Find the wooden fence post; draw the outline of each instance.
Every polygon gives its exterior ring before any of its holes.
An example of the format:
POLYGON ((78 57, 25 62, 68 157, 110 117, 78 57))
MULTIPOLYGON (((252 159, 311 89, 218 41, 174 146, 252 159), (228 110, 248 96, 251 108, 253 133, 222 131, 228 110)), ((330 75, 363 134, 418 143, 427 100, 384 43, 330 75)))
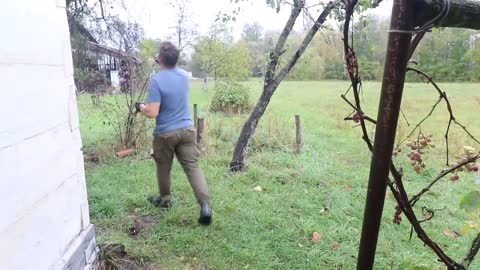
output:
POLYGON ((303 144, 302 141, 302 132, 300 115, 295 115, 296 133, 296 152, 299 153, 302 151, 303 144))
POLYGON ((197 143, 199 148, 201 152, 205 152, 204 141, 205 121, 205 119, 203 118, 198 118, 197 129, 197 143))
POLYGON ((195 128, 197 128, 198 124, 197 121, 198 123, 198 108, 197 104, 194 104, 194 108, 193 108, 194 110, 193 114, 194 116, 194 120, 193 118, 195 128))

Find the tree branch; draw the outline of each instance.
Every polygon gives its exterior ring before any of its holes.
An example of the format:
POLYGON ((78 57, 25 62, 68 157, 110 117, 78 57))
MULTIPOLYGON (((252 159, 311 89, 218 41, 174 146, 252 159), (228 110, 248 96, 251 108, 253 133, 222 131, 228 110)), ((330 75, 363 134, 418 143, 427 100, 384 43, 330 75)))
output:
POLYGON ((468 269, 469 266, 477 254, 480 248, 480 233, 478 233, 472 244, 469 252, 465 258, 463 259, 462 264, 465 268, 466 269, 468 269))
POLYGON ((286 76, 295 65, 299 59, 303 54, 310 43, 333 9, 336 7, 340 0, 333 2, 329 2, 328 4, 319 16, 307 35, 306 36, 299 47, 290 60, 282 69, 273 81, 273 85, 277 86, 286 76))
MULTIPOLYGON (((449 0, 450 6, 448 13, 445 18, 435 24, 436 27, 449 27, 466 28, 480 30, 480 1, 476 0, 449 0)), ((416 7, 415 26, 422 26, 429 21, 436 17, 443 9, 445 2, 444 0, 416 0, 416 7)))
MULTIPOLYGON (((351 83, 351 88, 353 89, 353 93, 355 101, 355 106, 353 106, 360 115, 364 115, 361 105, 360 97, 360 93, 362 85, 361 80, 359 75, 359 71, 358 62, 354 50, 350 47, 348 42, 349 38, 350 21, 356 6, 359 0, 351 0, 346 7, 346 16, 344 24, 343 31, 344 52, 347 69, 351 83)), ((373 149, 373 144, 369 138, 364 117, 360 117, 360 124, 362 131, 363 136, 362 137, 371 152, 373 149)), ((347 103, 351 104, 346 98, 342 97, 347 103)))
POLYGON ((295 5, 294 5, 289 18, 283 29, 274 49, 270 54, 270 59, 269 64, 267 68, 265 79, 265 86, 269 85, 273 80, 279 60, 280 56, 283 54, 284 48, 286 41, 290 34, 295 24, 297 18, 301 12, 302 8, 299 1, 295 1, 295 5))
POLYGON ((436 184, 437 182, 450 173, 453 172, 467 164, 477 161, 480 157, 480 155, 478 155, 467 159, 469 160, 468 161, 460 163, 453 167, 447 170, 442 171, 437 177, 430 182, 428 186, 427 186, 420 192, 412 197, 413 198, 409 201, 412 206, 414 206, 421 196, 430 190, 432 186, 436 184))
POLYGON ((425 32, 424 32, 416 34, 412 41, 411 46, 409 50, 408 59, 411 59, 416 49, 420 42, 423 38, 425 34, 425 32))
MULTIPOLYGON (((465 133, 474 141, 480 145, 480 141, 467 129, 467 127, 456 120, 451 104, 448 98, 446 93, 440 89, 440 88, 433 79, 433 78, 420 69, 408 67, 406 71, 413 71, 418 74, 426 78, 428 82, 432 84, 440 96, 440 100, 445 100, 449 114, 449 120, 447 129, 445 134, 447 158, 447 166, 449 162, 449 150, 448 137, 450 130, 452 122, 464 130, 465 133)), ((431 112, 435 109, 436 105, 438 105, 438 101, 433 108, 431 112)), ((430 117, 428 114, 426 118, 430 117)), ((422 122, 426 120, 425 118, 422 122)))

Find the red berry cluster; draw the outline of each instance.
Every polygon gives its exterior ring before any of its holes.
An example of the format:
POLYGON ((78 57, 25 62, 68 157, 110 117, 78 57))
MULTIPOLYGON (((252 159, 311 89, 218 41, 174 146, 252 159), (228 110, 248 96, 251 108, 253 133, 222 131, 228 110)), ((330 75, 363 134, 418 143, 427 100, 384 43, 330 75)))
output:
POLYGON ((357 111, 353 116, 353 120, 355 123, 359 123, 364 116, 364 113, 360 111, 357 111))
POLYGON ((435 147, 434 143, 432 141, 432 135, 424 136, 422 133, 415 141, 411 141, 407 142, 406 146, 410 148, 411 152, 406 155, 410 158, 411 162, 411 165, 417 174, 420 174, 423 168, 425 168, 425 163, 423 162, 422 155, 424 154, 424 150, 435 147))
POLYGON ((460 179, 458 172, 466 171, 469 172, 478 172, 479 168, 475 161, 469 163, 470 159, 471 160, 478 155, 477 154, 474 148, 467 146, 463 148, 463 152, 459 157, 458 155, 457 160, 450 165, 450 168, 453 168, 458 167, 458 168, 452 171, 451 181, 456 181, 460 179), (462 164, 465 164, 459 167, 458 166, 462 164))

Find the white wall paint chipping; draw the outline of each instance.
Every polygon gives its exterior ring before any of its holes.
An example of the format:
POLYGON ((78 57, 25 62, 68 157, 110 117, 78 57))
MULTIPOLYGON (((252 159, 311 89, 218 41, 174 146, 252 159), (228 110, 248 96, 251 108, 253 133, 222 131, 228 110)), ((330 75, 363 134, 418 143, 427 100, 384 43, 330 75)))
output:
POLYGON ((77 254, 76 249, 90 247, 82 256, 92 257, 93 231, 89 218, 78 115, 73 78, 73 70, 68 27, 64 5, 65 0, 16 0, 3 2, 0 11, 0 33, 2 37, 0 44, 0 152, 0 203, 2 210, 0 217, 0 270, 20 269, 24 270, 63 269, 74 269, 84 265, 88 262, 72 264, 69 256, 77 254), (86 236, 90 237, 86 245, 82 246, 86 236))

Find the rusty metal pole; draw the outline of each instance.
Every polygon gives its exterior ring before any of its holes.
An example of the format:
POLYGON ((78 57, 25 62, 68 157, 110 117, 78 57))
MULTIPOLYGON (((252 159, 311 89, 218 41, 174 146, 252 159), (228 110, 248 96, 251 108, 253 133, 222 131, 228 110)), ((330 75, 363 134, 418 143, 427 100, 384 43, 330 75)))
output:
POLYGON ((367 270, 373 268, 378 237, 381 221, 389 172, 397 127, 408 59, 408 53, 412 35, 409 31, 413 30, 414 24, 414 8, 415 0, 394 0, 390 29, 395 30, 403 30, 408 32, 400 32, 393 31, 389 33, 387 52, 376 128, 374 146, 369 179, 365 210, 357 264, 357 270, 367 270))

